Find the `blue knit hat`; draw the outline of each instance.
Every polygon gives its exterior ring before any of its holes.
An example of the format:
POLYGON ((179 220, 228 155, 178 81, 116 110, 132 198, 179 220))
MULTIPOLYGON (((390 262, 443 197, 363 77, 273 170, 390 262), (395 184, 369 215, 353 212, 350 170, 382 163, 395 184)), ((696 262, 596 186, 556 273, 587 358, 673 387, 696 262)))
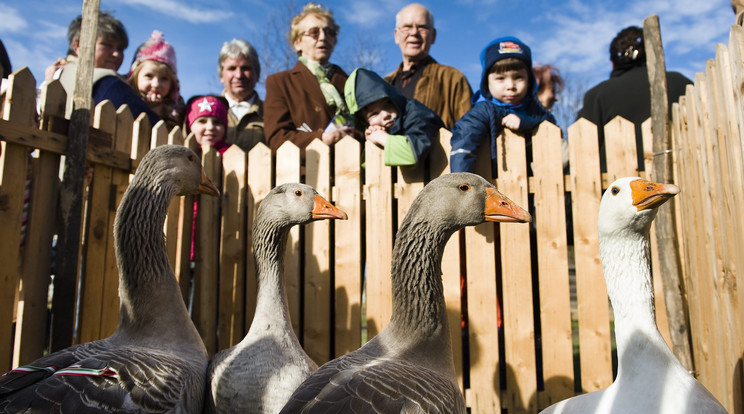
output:
POLYGON ((480 94, 488 99, 492 97, 488 87, 488 73, 493 64, 498 61, 507 58, 515 58, 523 61, 526 65, 529 78, 529 85, 528 96, 533 92, 536 81, 532 69, 532 65, 531 50, 527 45, 517 38, 508 36, 495 39, 485 47, 481 53, 480 59, 482 66, 482 74, 480 88, 480 94))

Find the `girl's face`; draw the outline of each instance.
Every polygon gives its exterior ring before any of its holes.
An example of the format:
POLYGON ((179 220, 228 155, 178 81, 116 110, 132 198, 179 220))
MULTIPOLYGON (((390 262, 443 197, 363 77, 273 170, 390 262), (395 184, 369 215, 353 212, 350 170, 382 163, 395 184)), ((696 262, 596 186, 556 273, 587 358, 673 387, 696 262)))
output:
POLYGON ((196 119, 191 126, 191 129, 194 134, 196 140, 200 145, 207 144, 213 145, 222 141, 225 139, 225 126, 219 121, 217 117, 209 116, 203 116, 196 119))
POLYGON ((170 94, 173 82, 168 72, 167 65, 160 62, 149 60, 141 62, 142 67, 137 76, 137 87, 139 91, 145 98, 148 103, 153 104, 157 104, 162 103, 163 99, 170 94))

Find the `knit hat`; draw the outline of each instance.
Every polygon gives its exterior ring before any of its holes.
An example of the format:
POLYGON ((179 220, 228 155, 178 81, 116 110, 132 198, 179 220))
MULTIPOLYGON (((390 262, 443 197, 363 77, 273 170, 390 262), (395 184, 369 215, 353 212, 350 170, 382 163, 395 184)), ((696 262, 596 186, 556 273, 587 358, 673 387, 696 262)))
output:
POLYGON ((191 127, 192 125, 199 117, 210 116, 216 117, 226 128, 228 124, 228 106, 223 103, 220 99, 214 96, 204 96, 190 99, 186 117, 188 126, 191 127))
POLYGON ((169 66, 174 73, 177 73, 177 69, 175 51, 171 44, 170 44, 164 40, 164 35, 157 30, 154 30, 150 38, 138 47, 133 60, 129 75, 131 76, 137 66, 143 61, 150 60, 160 62, 169 66))
POLYGON ((491 95, 488 86, 488 73, 493 64, 498 61, 507 58, 515 58, 524 62, 526 66, 529 78, 529 88, 528 95, 530 95, 534 89, 535 79, 532 69, 532 64, 531 51, 529 47, 516 37, 501 37, 493 41, 486 46, 482 52, 480 58, 483 70, 481 79, 480 90, 480 94, 490 99, 491 95))

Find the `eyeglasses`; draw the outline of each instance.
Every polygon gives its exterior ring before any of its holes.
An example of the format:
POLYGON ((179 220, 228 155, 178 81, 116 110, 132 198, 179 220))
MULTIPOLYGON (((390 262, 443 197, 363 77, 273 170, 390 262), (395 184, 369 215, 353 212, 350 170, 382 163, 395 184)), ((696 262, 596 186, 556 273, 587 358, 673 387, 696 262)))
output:
POLYGON ((398 30, 405 34, 410 34, 415 32, 418 31, 422 33, 426 33, 430 31, 431 27, 427 25, 415 25, 407 24, 399 27, 398 26, 398 30))
POLYGON ((312 27, 301 34, 301 35, 310 37, 317 40, 320 34, 321 30, 322 30, 325 36, 329 38, 334 38, 337 36, 338 30, 334 28, 330 27, 312 27))

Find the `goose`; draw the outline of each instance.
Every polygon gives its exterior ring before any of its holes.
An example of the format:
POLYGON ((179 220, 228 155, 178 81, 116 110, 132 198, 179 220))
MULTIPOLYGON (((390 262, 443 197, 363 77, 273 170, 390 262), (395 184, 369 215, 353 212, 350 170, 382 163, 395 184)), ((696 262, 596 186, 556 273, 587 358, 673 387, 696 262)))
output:
POLYGON ((195 152, 182 146, 167 145, 151 149, 143 158, 117 210, 114 226, 115 251, 119 275, 120 310, 118 327, 110 337, 69 347, 12 370, 0 377, 0 413, 34 412, 77 413, 121 412, 198 413, 202 411, 208 355, 202 340, 189 316, 173 271, 169 266, 164 243, 163 227, 169 203, 174 196, 199 193, 217 196, 219 192, 206 175, 195 152))
POLYGON ((600 204, 598 219, 598 233, 602 265, 608 293, 614 311, 618 361, 617 378, 608 388, 563 400, 541 411, 546 414, 569 413, 691 413, 727 413, 713 395, 688 373, 665 343, 656 325, 654 313, 654 300, 650 268, 649 229, 659 206, 678 193, 680 188, 672 184, 655 183, 636 177, 626 177, 614 181, 603 194, 600 204))
POLYGON ((333 206, 316 192, 312 186, 301 184, 284 184, 273 189, 259 205, 253 229, 253 244, 257 267, 258 292, 255 316, 248 332, 241 342, 216 354, 208 368, 208 393, 206 405, 209 412, 224 413, 278 413, 295 389, 316 370, 317 366, 303 350, 292 328, 285 289, 282 257, 287 243, 288 233, 292 227, 321 219, 347 219, 346 213, 333 206))
POLYGON ((394 246, 391 270, 393 298, 393 311, 391 321, 385 329, 359 349, 325 364, 296 390, 281 413, 465 413, 465 402, 457 383, 454 365, 441 276, 441 264, 444 247, 451 235, 461 228, 489 221, 512 222, 527 222, 531 220, 529 213, 506 198, 482 177, 469 173, 454 173, 442 176, 430 182, 417 196, 399 228, 394 246))

